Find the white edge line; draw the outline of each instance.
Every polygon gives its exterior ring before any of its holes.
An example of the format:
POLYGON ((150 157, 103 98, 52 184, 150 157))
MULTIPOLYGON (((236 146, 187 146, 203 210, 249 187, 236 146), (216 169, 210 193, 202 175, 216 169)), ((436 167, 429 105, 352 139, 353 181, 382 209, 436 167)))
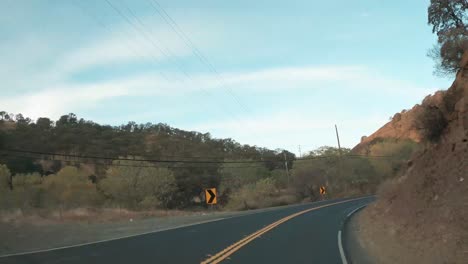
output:
POLYGON ((348 218, 357 211, 362 208, 368 205, 366 204, 364 205, 359 207, 355 209, 349 213, 347 214, 346 218, 348 218))
POLYGON ((342 263, 344 264, 348 264, 343 248, 342 243, 342 233, 340 229, 338 232, 338 242, 339 250, 341 257, 342 263))
POLYGON ((118 240, 128 238, 139 236, 171 230, 176 229, 193 226, 207 223, 219 221, 224 220, 231 217, 225 218, 220 218, 208 220, 187 224, 177 226, 173 227, 164 228, 147 232, 135 234, 114 238, 95 241, 66 246, 59 247, 47 249, 32 251, 16 253, 3 255, 0 255, 0 258, 3 258, 16 256, 32 254, 46 252, 58 250, 70 248, 83 246, 101 243, 118 240))
MULTIPOLYGON (((346 256, 344 252, 343 246, 342 243, 342 232, 340 229, 338 232, 338 245, 341 258, 343 264, 348 264, 346 256)), ((345 223, 347 219, 353 214, 360 209, 368 205, 369 204, 365 204, 355 209, 349 213, 347 215, 344 221, 345 223)), ((344 228, 344 223, 343 226, 342 228, 344 228)))

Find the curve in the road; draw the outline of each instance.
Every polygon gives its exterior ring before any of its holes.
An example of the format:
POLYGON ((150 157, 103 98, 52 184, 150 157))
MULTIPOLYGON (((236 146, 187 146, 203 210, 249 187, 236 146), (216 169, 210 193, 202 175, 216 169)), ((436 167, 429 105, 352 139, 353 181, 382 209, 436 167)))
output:
MULTIPOLYGON (((344 201, 337 202, 316 207, 304 210, 293 214, 283 218, 255 232, 240 240, 221 251, 214 255, 201 262, 201 264, 216 264, 224 260, 250 242, 271 230, 285 222, 293 218, 311 211, 339 204, 353 201, 358 200, 364 198, 355 198, 357 199, 352 199, 344 201)), ((340 252, 343 256, 342 250, 340 247, 340 252)), ((339 234, 339 240, 342 238, 339 234)))

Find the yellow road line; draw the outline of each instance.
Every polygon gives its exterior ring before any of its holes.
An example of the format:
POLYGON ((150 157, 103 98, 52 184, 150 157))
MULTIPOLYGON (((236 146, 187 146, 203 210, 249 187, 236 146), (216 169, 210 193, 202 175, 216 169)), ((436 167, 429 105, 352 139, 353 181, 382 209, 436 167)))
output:
POLYGON ((293 218, 308 212, 322 208, 327 207, 334 205, 357 200, 364 198, 356 198, 354 199, 328 204, 304 210, 285 217, 255 232, 240 240, 221 251, 207 259, 201 262, 201 264, 215 264, 221 262, 247 244, 276 227, 285 222, 293 218))

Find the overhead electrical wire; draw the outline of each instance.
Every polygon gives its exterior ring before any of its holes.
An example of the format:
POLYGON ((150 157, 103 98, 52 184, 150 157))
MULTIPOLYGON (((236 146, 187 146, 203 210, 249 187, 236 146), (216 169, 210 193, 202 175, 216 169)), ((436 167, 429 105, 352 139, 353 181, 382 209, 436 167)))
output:
MULTIPOLYGON (((280 162, 284 162, 285 160, 280 158, 275 160, 271 159, 265 160, 186 160, 182 159, 174 160, 152 159, 130 158, 113 157, 95 156, 67 154, 37 151, 14 149, 3 149, 2 152, 18 153, 40 155, 74 158, 86 159, 103 160, 118 161, 141 162, 160 163, 171 164, 178 163, 201 164, 250 164, 261 163, 280 162)), ((380 155, 371 155, 373 156, 365 155, 350 154, 346 154, 341 156, 343 158, 388 158, 392 159, 397 157, 392 156, 380 155)), ((285 159, 289 162, 296 161, 314 160, 321 159, 340 158, 340 156, 312 156, 308 157, 289 159, 285 159)))
POLYGON ((204 64, 214 73, 223 88, 232 96, 234 100, 245 112, 250 114, 251 112, 241 101, 235 93, 226 84, 224 79, 219 72, 214 66, 206 57, 196 46, 193 42, 187 35, 179 26, 176 21, 172 18, 160 4, 158 1, 154 0, 147 0, 153 8, 163 19, 172 29, 184 42, 188 48, 190 48, 193 54, 204 64))
MULTIPOLYGON (((149 41, 154 47, 160 51, 163 56, 170 60, 171 59, 170 55, 174 56, 169 50, 165 51, 160 47, 143 31, 137 27, 135 23, 134 23, 118 8, 113 4, 110 1, 106 0, 106 3, 121 17, 128 23, 137 34, 143 35, 145 39, 149 41)), ((82 10, 85 14, 89 16, 96 22, 101 26, 110 32, 113 33, 111 28, 109 27, 92 13, 86 10, 87 9, 76 2, 75 1, 75 5, 82 10)), ((235 114, 231 111, 224 109, 221 105, 221 109, 234 118, 236 121, 240 121, 235 114)), ((136 55, 141 58, 145 59, 144 55, 142 56, 139 52, 135 52, 135 50, 125 42, 126 46, 136 55)), ((171 82, 170 78, 159 69, 158 72, 167 82, 171 82)), ((160 60, 150 52, 150 57, 157 66, 160 60)), ((190 75, 177 63, 177 67, 180 69, 185 77, 190 78, 190 75)), ((186 80, 173 76, 176 81, 186 84, 186 80)), ((212 96, 211 94, 202 87, 200 89, 205 95, 212 96)), ((206 105, 202 104, 201 107, 206 108, 206 105)), ((144 26, 140 19, 141 26, 144 26)), ((135 39, 131 37, 127 39, 135 39)), ((135 15, 134 17, 139 20, 135 15)), ((211 109, 205 109, 209 111, 211 109)), ((126 8, 131 11, 128 7, 126 8)), ((133 16, 135 14, 132 12, 133 16)))
MULTIPOLYGON (((142 35, 146 40, 150 42, 152 46, 159 50, 166 58, 173 61, 176 66, 183 74, 188 80, 194 81, 193 77, 185 70, 181 63, 180 63, 173 57, 177 57, 168 49, 165 50, 158 45, 151 37, 151 32, 145 28, 147 27, 135 14, 127 5, 123 4, 128 11, 130 15, 137 23, 133 23, 131 19, 116 6, 117 5, 112 4, 110 0, 104 0, 108 5, 133 28, 142 35)), ((220 104, 221 108, 235 119, 240 122, 240 120, 235 113, 224 107, 224 105, 220 104)), ((202 87, 198 87, 202 92, 209 96, 214 96, 204 88, 202 87)))
MULTIPOLYGON (((116 163, 115 161, 107 163, 99 162, 84 161, 72 160, 53 158, 41 158, 23 155, 7 153, 1 153, 0 157, 9 157, 38 160, 41 159, 49 161, 56 161, 75 164, 84 164, 89 165, 108 166, 125 167, 146 168, 157 168, 180 169, 215 168, 217 169, 220 167, 215 164, 203 164, 203 166, 199 165, 198 166, 192 165, 171 165, 151 164, 145 163, 147 164, 126 164, 116 163)), ((237 165, 223 166, 222 169, 235 169, 258 168, 263 168, 263 165, 255 164, 245 165, 241 166, 237 165)))
MULTIPOLYGON (((108 31, 112 34, 114 33, 111 27, 109 27, 103 22, 99 19, 91 12, 90 12, 83 6, 76 1, 76 2, 72 1, 71 3, 75 3, 75 5, 79 8, 87 15, 92 18, 95 22, 108 31)), ((130 39, 134 39, 132 38, 127 38, 124 42, 123 40, 124 45, 136 55, 136 56, 146 60, 149 58, 143 54, 140 53, 140 49, 135 49, 135 47, 131 46, 129 41, 127 40, 130 39)), ((154 62, 156 66, 160 61, 154 54, 150 53, 149 54, 150 61, 154 62)), ((164 79, 168 82, 169 82, 173 81, 163 72, 164 71, 158 70, 158 74, 164 79)), ((180 81, 180 79, 176 78, 174 78, 178 81, 180 81)))
POLYGON ((13 149, 4 149, 0 151, 18 153, 24 153, 29 154, 42 155, 62 157, 76 158, 87 159, 97 159, 101 160, 122 161, 141 162, 164 163, 184 163, 215 164, 228 163, 237 164, 256 163, 279 162, 284 160, 257 160, 233 161, 227 160, 229 161, 223 160, 224 161, 216 160, 191 160, 181 159, 175 160, 153 159, 127 158, 112 157, 96 156, 80 155, 70 154, 65 154, 48 152, 36 151, 25 150, 13 149))

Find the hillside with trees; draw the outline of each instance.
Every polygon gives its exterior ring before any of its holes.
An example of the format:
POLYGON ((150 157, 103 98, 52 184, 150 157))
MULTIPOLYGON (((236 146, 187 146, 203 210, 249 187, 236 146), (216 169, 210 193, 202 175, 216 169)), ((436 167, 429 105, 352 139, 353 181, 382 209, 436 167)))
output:
POLYGON ((47 118, 38 118, 35 122, 20 114, 9 114, 1 111, 0 130, 0 152, 2 197, 0 207, 5 210, 18 209, 25 211, 40 209, 64 210, 83 207, 90 208, 126 208, 132 210, 173 209, 192 209, 204 207, 204 188, 218 187, 220 208, 231 210, 243 210, 330 198, 373 193, 378 184, 398 172, 406 160, 418 147, 411 142, 400 142, 392 149, 385 147, 386 140, 377 144, 385 149, 378 156, 358 155, 350 150, 324 146, 299 158, 284 150, 272 150, 241 144, 231 139, 218 139, 202 133, 181 130, 164 124, 138 124, 132 122, 119 126, 102 125, 79 118, 73 114, 65 115, 55 122, 47 118), (319 194, 320 186, 327 186, 326 197, 319 194))
MULTIPOLYGON (((164 124, 137 124, 133 122, 115 127, 97 124, 93 122, 78 118, 73 114, 64 115, 58 120, 54 122, 47 118, 39 118, 36 123, 20 114, 15 115, 1 112, 0 131, 1 161, 10 172, 11 180, 7 180, 10 190, 15 190, 15 184, 23 174, 30 181, 38 177, 46 183, 54 176, 58 176, 64 171, 68 171, 72 168, 77 168, 75 180, 95 184, 107 186, 131 180, 133 188, 137 188, 137 181, 144 181, 151 175, 161 175, 162 181, 174 185, 167 189, 178 188, 170 202, 164 202, 167 207, 183 207, 192 205, 192 198, 200 195, 205 187, 219 186, 220 178, 217 174, 224 160, 260 161, 260 164, 268 173, 283 166, 284 154, 290 159, 291 167, 294 154, 280 150, 275 151, 248 145, 242 145, 230 139, 215 139, 208 134, 180 130, 164 124), (151 162, 140 162, 128 161, 135 159, 153 160, 151 162), (202 162, 209 159, 209 163, 202 162), (117 161, 120 157, 123 161, 117 161)), ((125 191, 103 191, 105 197, 114 197, 113 192, 121 193, 125 191)), ((230 163, 234 167, 245 167, 248 163, 244 164, 230 163)), ((133 202, 144 202, 140 198, 132 197, 133 202)), ((112 188, 127 188, 124 186, 112 186, 112 188)))

